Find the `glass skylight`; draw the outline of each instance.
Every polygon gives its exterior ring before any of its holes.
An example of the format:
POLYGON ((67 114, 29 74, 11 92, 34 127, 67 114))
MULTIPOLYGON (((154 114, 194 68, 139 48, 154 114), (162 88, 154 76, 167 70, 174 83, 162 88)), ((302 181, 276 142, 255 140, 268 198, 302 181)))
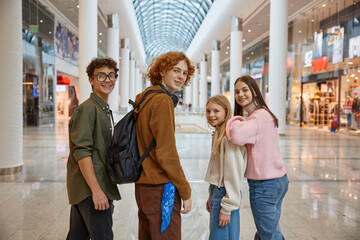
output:
POLYGON ((209 10, 214 0, 133 0, 133 3, 145 50, 147 64, 154 57, 169 51, 181 51, 185 52, 189 46, 200 26, 209 10))

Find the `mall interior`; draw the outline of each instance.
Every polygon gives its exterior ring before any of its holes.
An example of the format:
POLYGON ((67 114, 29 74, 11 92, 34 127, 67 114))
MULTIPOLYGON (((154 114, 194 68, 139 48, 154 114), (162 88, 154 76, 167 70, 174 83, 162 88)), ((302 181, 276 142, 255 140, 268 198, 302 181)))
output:
MULTIPOLYGON (((184 172, 192 187, 192 213, 182 216, 182 240, 209 239, 209 215, 205 207, 208 196, 208 184, 204 180, 211 150, 212 129, 208 126, 204 112, 207 98, 221 93, 234 103, 234 81, 241 75, 251 75, 256 81, 269 107, 279 120, 280 149, 290 183, 282 208, 280 224, 285 239, 344 240, 360 239, 360 0, 124 0, 1 0, 0 5, 0 24, 2 31, 0 42, 1 89, 0 94, 1 117, 0 122, 0 192, 0 240, 50 240, 65 239, 69 228, 70 207, 66 187, 66 165, 69 153, 68 123, 76 107, 89 97, 92 91, 85 70, 93 57, 110 57, 118 62, 119 75, 113 92, 108 99, 117 122, 131 109, 127 102, 151 84, 146 76, 149 64, 153 58, 169 51, 181 51, 187 55, 195 67, 195 73, 190 84, 175 92, 180 99, 175 111, 176 144, 184 172)), ((137 239, 138 221, 133 184, 118 185, 122 200, 114 202, 113 225, 114 239, 137 239)), ((240 239, 253 239, 256 231, 250 207, 248 186, 244 183, 240 214, 240 239)))

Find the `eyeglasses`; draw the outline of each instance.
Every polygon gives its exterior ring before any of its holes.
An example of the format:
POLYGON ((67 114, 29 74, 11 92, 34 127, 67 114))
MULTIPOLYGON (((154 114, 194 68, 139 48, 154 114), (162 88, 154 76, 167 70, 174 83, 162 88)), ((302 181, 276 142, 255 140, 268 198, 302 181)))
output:
POLYGON ((113 72, 112 72, 108 74, 102 73, 104 72, 100 72, 95 75, 95 76, 99 82, 103 82, 106 81, 106 78, 110 78, 108 79, 113 82, 116 81, 117 75, 118 74, 116 74, 113 72))

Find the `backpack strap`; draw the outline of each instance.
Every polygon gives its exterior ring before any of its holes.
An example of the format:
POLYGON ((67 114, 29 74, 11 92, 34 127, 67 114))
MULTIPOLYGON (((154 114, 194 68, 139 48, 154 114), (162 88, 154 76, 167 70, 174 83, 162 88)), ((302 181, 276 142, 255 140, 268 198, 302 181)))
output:
POLYGON ((129 100, 129 103, 133 105, 135 110, 135 108, 139 108, 140 104, 145 100, 147 96, 151 94, 156 92, 161 93, 166 93, 162 90, 158 89, 159 90, 151 90, 146 93, 145 94, 141 99, 137 105, 136 106, 135 103, 133 101, 129 100), (134 103, 134 104, 130 103, 130 101, 134 103))
POLYGON ((128 103, 132 105, 135 110, 136 103, 135 105, 135 102, 130 99, 129 99, 128 103))
POLYGON ((156 141, 155 138, 146 150, 141 157, 138 162, 138 163, 140 167, 142 163, 151 151, 156 145, 156 141))
MULTIPOLYGON (((154 138, 153 140, 146 150, 140 158, 138 162, 139 166, 140 167, 142 163, 151 151, 156 145, 156 141, 154 138)), ((134 109, 139 108, 140 104, 145 100, 147 96, 153 93, 157 93, 155 92, 162 93, 166 93, 162 90, 158 89, 159 90, 152 90, 146 93, 141 99, 137 105, 131 100, 129 100, 129 103, 133 105, 134 109)))

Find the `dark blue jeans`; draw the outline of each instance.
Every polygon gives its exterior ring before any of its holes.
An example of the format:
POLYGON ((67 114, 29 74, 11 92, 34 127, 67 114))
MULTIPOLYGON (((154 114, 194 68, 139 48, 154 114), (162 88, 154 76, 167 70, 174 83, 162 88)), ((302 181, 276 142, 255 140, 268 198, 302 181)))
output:
POLYGON ((105 210, 95 210, 94 204, 92 199, 93 198, 89 197, 84 200, 78 204, 71 206, 70 219, 70 229, 67 236, 66 240, 89 240, 91 237, 91 240, 113 240, 112 222, 112 215, 114 207, 111 200, 109 203, 109 208, 105 210))
POLYGON ((221 209, 221 205, 220 205, 222 198, 226 195, 226 191, 224 187, 217 188, 217 186, 210 184, 209 189, 209 199, 210 221, 210 231, 209 240, 238 240, 240 236, 240 220, 239 209, 231 211, 230 223, 223 227, 219 227, 219 214, 221 209))
POLYGON ((288 186, 289 182, 286 173, 283 177, 274 179, 266 180, 254 180, 248 179, 250 196, 250 203, 253 216, 257 230, 257 232, 255 235, 255 239, 268 240, 278 240, 285 239, 282 234, 279 223, 280 218, 281 214, 281 209, 283 200, 288 190, 288 186))
POLYGON ((352 123, 352 114, 350 113, 351 114, 346 114, 347 116, 347 127, 351 127, 352 123))

